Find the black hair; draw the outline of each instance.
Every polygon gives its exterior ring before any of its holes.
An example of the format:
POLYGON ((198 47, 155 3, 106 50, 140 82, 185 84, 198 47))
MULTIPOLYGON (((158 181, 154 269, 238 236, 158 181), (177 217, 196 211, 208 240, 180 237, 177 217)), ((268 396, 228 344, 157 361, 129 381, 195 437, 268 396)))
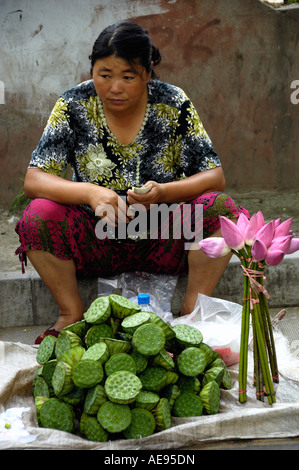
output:
MULTIPOLYGON (((92 54, 88 57, 91 61, 91 74, 96 60, 107 57, 111 55, 115 55, 125 60, 131 64, 137 63, 141 65, 149 72, 152 70, 152 65, 157 66, 161 60, 161 56, 159 51, 152 43, 148 33, 144 28, 130 21, 124 21, 106 27, 100 34, 93 45, 92 54)), ((153 70, 152 72, 152 79, 157 78, 153 70)))

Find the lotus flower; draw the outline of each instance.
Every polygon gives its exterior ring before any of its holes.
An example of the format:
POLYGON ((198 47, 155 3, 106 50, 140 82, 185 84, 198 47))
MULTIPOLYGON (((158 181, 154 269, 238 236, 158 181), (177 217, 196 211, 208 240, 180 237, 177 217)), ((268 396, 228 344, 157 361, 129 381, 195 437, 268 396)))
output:
POLYGON ((299 250, 299 238, 292 238, 290 244, 289 248, 286 254, 291 254, 298 250, 299 250))
POLYGON ((201 240, 198 244, 199 248, 209 257, 214 258, 221 257, 227 255, 231 250, 229 246, 225 242, 224 238, 220 237, 211 237, 201 240))
POLYGON ((260 240, 258 239, 254 241, 251 252, 254 260, 256 261, 260 261, 264 260, 268 252, 266 245, 260 240))
POLYGON ((221 227, 222 235, 227 245, 232 249, 238 251, 244 247, 245 243, 243 235, 240 229, 236 224, 226 217, 220 216, 219 218, 221 227))

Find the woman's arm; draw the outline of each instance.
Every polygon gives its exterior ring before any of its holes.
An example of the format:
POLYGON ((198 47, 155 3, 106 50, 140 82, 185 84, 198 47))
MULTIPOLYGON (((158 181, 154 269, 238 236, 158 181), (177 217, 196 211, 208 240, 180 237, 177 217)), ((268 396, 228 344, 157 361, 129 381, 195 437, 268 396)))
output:
POLYGON ((160 184, 153 181, 147 182, 153 184, 152 190, 145 194, 135 194, 132 190, 128 191, 128 200, 129 204, 142 203, 149 209, 150 204, 162 203, 183 202, 189 201, 202 194, 210 192, 222 192, 225 188, 225 179, 223 171, 221 167, 217 167, 212 169, 203 171, 186 178, 178 181, 160 184))
POLYGON ((25 177, 24 188, 26 196, 32 199, 37 198, 42 198, 47 199, 64 204, 87 204, 101 216, 107 215, 107 222, 114 226, 118 221, 129 222, 127 215, 131 216, 130 211, 128 214, 128 208, 124 200, 118 196, 116 192, 108 188, 85 182, 76 182, 70 181, 58 176, 48 173, 41 169, 37 168, 28 169, 25 177))

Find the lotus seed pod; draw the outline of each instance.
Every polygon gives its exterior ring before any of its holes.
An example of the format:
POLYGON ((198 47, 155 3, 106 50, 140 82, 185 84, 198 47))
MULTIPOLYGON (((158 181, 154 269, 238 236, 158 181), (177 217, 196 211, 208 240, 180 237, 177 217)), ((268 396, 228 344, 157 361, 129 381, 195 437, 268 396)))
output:
POLYGON ((102 427, 95 416, 85 416, 84 421, 84 425, 83 422, 81 427, 82 431, 81 432, 85 435, 88 440, 98 442, 105 442, 108 440, 109 436, 108 432, 102 427))
POLYGON ((50 398, 41 406, 39 415, 40 417, 41 426, 47 428, 65 431, 66 432, 72 432, 74 427, 75 422, 75 418, 74 413, 72 409, 68 404, 64 403, 56 398, 50 398))
POLYGON ((108 359, 109 357, 109 353, 108 346, 103 342, 99 342, 101 343, 96 343, 87 349, 84 354, 83 353, 82 359, 91 359, 95 360, 99 362, 103 365, 108 359))
POLYGON ((209 414, 214 414, 218 413, 220 404, 220 389, 218 385, 215 381, 211 381, 206 384, 202 389, 199 395, 203 403, 205 411, 209 414))
POLYGON ((138 407, 146 409, 150 411, 156 406, 159 401, 160 398, 158 394, 153 392, 142 390, 136 399, 135 403, 136 407, 138 407))
POLYGON ((74 333, 80 337, 82 339, 84 339, 88 326, 87 327, 87 323, 85 320, 81 320, 79 321, 74 323, 65 327, 64 327, 62 331, 70 331, 74 333))
POLYGON ((52 380, 53 374, 57 364, 57 360, 55 359, 53 359, 44 364, 41 370, 41 373, 44 378, 49 386, 52 387, 52 380))
POLYGON ((50 398, 41 396, 37 396, 34 398, 35 404, 35 408, 37 421, 39 426, 41 426, 40 417, 40 410, 42 406, 42 405, 50 398))
POLYGON ((131 347, 131 343, 132 342, 115 339, 109 338, 102 338, 102 340, 107 346, 109 351, 109 355, 111 356, 115 354, 122 353, 127 353, 130 351, 131 347))
POLYGON ((112 329, 108 324, 104 323, 100 324, 91 326, 88 330, 85 336, 85 343, 87 347, 88 348, 89 348, 95 344, 101 342, 103 338, 115 338, 115 334, 114 334, 112 329))
POLYGON ((90 359, 82 359, 74 365, 72 378, 75 385, 82 388, 90 388, 101 382, 103 378, 104 374, 103 368, 101 364, 97 361, 90 359))
POLYGON ((156 355, 164 348, 165 344, 165 336, 162 328, 155 324, 151 323, 147 323, 137 328, 133 335, 132 339, 132 343, 135 348, 142 354, 148 356, 156 355))
POLYGON ((137 370, 136 373, 139 374, 146 369, 146 368, 148 364, 148 357, 140 353, 139 352, 136 348, 133 348, 131 352, 130 353, 131 357, 134 359, 136 366, 137 370))
POLYGON ((211 365, 211 367, 223 367, 224 369, 224 373, 220 387, 228 390, 232 388, 232 378, 230 372, 227 367, 224 361, 220 357, 213 361, 213 362, 211 365))
POLYGON ((97 385, 90 389, 88 391, 85 398, 84 405, 84 412, 90 415, 96 415, 100 406, 107 401, 107 396, 105 392, 104 388, 101 384, 97 384, 97 385))
POLYGON ((209 382, 213 380, 220 386, 221 383, 224 375, 224 368, 222 367, 215 367, 208 369, 205 373, 202 382, 202 387, 203 387, 209 382))
POLYGON ((128 316, 138 312, 141 311, 141 307, 136 303, 122 296, 115 294, 110 294, 109 297, 111 308, 111 315, 115 318, 123 319, 124 318, 128 316))
POLYGON ((182 351, 179 355, 177 359, 177 366, 182 375, 194 377, 198 375, 203 372, 207 365, 205 353, 197 347, 188 347, 182 351))
POLYGON ((198 394, 200 390, 201 387, 200 382, 197 377, 189 377, 181 375, 178 380, 177 384, 179 387, 182 393, 185 392, 198 394))
POLYGON ((59 399, 64 402, 69 404, 70 405, 74 406, 82 404, 84 401, 84 389, 76 386, 74 386, 74 387, 68 394, 62 395, 59 396, 59 399))
POLYGON ((172 370, 175 368, 175 364, 171 354, 169 353, 164 349, 162 349, 157 355, 152 358, 151 365, 155 366, 159 366, 163 367, 168 370, 172 370))
POLYGON ((75 363, 79 361, 81 359, 85 352, 85 348, 82 346, 76 346, 71 348, 64 352, 59 356, 58 361, 59 362, 61 361, 66 363, 71 367, 73 367, 75 363))
POLYGON ((175 334, 175 337, 177 341, 181 346, 186 347, 198 347, 201 343, 203 339, 202 333, 196 328, 190 325, 184 324, 178 324, 173 326, 173 330, 175 334))
POLYGON ((171 412, 169 404, 168 399, 164 397, 159 400, 159 401, 155 408, 151 411, 155 419, 156 423, 156 431, 162 431, 171 427, 172 422, 171 419, 171 412))
POLYGON ((218 353, 214 351, 213 350, 210 346, 203 342, 202 342, 199 347, 204 353, 205 353, 207 362, 207 366, 208 368, 211 364, 216 358, 218 354, 218 353))
POLYGON ((37 396, 49 398, 50 396, 50 392, 49 387, 45 379, 41 376, 36 376, 33 381, 33 387, 32 389, 34 398, 35 397, 39 397, 37 396))
POLYGON ((115 372, 122 370, 126 370, 136 375, 137 369, 136 364, 134 360, 129 354, 125 353, 117 353, 119 354, 115 354, 109 358, 104 367, 105 369, 106 376, 108 376, 115 372))
POLYGON ((151 321, 151 318, 149 313, 145 311, 140 311, 123 319, 121 325, 122 329, 127 333, 133 335, 134 331, 140 326, 151 321))
POLYGON ((123 433, 125 438, 130 439, 138 439, 152 435, 155 431, 156 426, 156 422, 154 417, 152 413, 146 409, 142 408, 135 408, 131 410, 132 419, 130 425, 125 429, 123 433))
POLYGON ((108 377, 105 382, 105 391, 110 401, 115 403, 122 404, 128 404, 134 402, 141 391, 142 387, 142 383, 140 378, 128 371, 123 370, 115 372, 108 377))
POLYGON ((84 314, 83 316, 85 321, 90 324, 99 324, 103 323, 109 318, 111 313, 111 309, 110 305, 109 298, 108 296, 102 296, 104 297, 99 297, 91 303, 90 307, 88 309, 84 314))
POLYGON ((201 416, 203 411, 203 403, 199 396, 192 393, 184 392, 177 398, 174 404, 173 409, 173 416, 180 417, 184 417, 201 416))
POLYGON ((68 364, 62 361, 59 361, 56 366, 53 374, 52 381, 52 385, 56 396, 68 394, 74 387, 74 384, 72 378, 72 367, 68 364))
POLYGON ((168 342, 169 341, 175 337, 175 334, 173 328, 170 324, 169 322, 165 322, 159 315, 153 312, 147 312, 150 314, 151 320, 153 323, 161 327, 163 331, 165 336, 165 340, 168 342))
POLYGON ((171 384, 175 384, 178 380, 179 376, 176 372, 168 370, 166 372, 166 380, 164 386, 170 385, 171 384))
POLYGON ((148 391, 159 392, 165 385, 167 378, 167 372, 164 368, 160 367, 149 367, 143 371, 139 376, 140 380, 141 380, 143 389, 148 391))
POLYGON ((66 351, 74 347, 78 346, 82 346, 82 341, 80 337, 71 331, 66 330, 62 330, 58 336, 57 339, 55 346, 55 355, 57 359, 66 351))
POLYGON ((170 408, 171 410, 173 406, 175 401, 181 394, 182 393, 180 389, 177 384, 170 384, 162 389, 161 394, 161 398, 163 397, 167 398, 169 403, 170 408))
POLYGON ((120 404, 107 401, 99 408, 97 415, 97 419, 101 426, 109 432, 112 433, 118 433, 123 431, 130 425, 132 418, 131 410, 129 406, 125 404, 120 404))
POLYGON ((57 339, 57 338, 51 335, 47 335, 42 341, 39 346, 36 356, 36 360, 41 366, 50 360, 55 358, 55 347, 57 339))

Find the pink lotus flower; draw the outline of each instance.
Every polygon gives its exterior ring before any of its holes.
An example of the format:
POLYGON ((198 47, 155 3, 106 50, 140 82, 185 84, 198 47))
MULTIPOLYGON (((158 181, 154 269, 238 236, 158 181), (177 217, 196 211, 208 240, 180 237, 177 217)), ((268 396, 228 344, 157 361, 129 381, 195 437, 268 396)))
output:
POLYGON ((263 241, 256 239, 258 240, 255 240, 252 246, 251 252, 253 257, 254 261, 260 261, 264 260, 267 255, 268 251, 266 246, 263 242, 263 241))
MULTIPOLYGON (((293 219, 291 218, 279 224, 275 227, 274 234, 274 238, 288 235, 290 231, 293 219)), ((279 221, 281 220, 279 219, 278 219, 279 221)))
POLYGON ((289 248, 286 254, 290 254, 294 253, 294 252, 299 250, 299 238, 292 238, 290 244, 289 248))
POLYGON ((273 251, 268 251, 268 252, 265 258, 265 261, 268 266, 275 266, 279 264, 283 259, 285 254, 283 251, 279 250, 271 250, 273 251))
POLYGON ((267 248, 269 248, 272 242, 274 233, 274 225, 273 221, 271 221, 260 228, 254 237, 254 241, 259 240, 263 242, 267 248))
POLYGON ((199 248, 209 257, 214 258, 221 257, 227 255, 231 250, 229 246, 225 242, 224 238, 220 237, 211 237, 201 240, 198 244, 199 248))
POLYGON ((222 234, 222 235, 227 245, 232 249, 238 251, 244 247, 245 243, 243 235, 241 231, 236 224, 229 219, 223 216, 219 216, 222 234))

